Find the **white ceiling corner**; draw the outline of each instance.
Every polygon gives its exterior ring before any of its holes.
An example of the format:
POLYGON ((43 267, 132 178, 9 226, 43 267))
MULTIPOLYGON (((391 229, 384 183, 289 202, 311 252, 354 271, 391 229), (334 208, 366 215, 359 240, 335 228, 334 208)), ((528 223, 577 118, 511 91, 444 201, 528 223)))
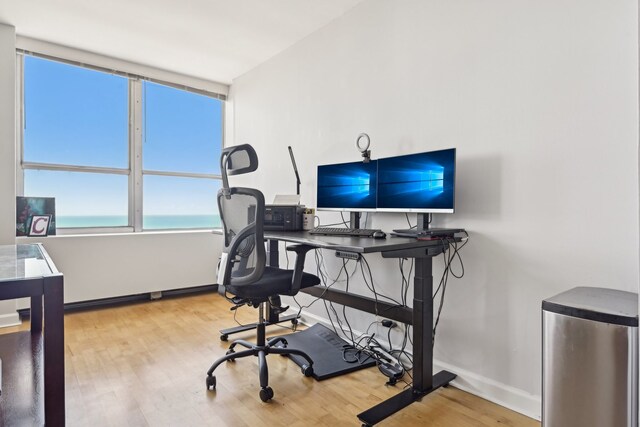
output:
POLYGON ((109 0, 103 1, 71 0, 0 0, 0 22, 15 26, 18 35, 45 41, 208 80, 228 84, 238 77, 339 17, 364 0, 182 0, 109 0))

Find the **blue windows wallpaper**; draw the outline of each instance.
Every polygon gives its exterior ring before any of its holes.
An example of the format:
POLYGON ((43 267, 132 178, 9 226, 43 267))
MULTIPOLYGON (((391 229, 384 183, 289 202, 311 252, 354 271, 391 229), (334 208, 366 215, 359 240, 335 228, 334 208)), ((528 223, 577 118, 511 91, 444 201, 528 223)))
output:
POLYGON ((349 209, 376 209, 377 162, 373 161, 369 163, 358 162, 318 166, 317 208, 349 209))
POLYGON ((387 158, 378 160, 378 193, 377 208, 403 210, 411 209, 422 210, 446 210, 453 211, 454 205, 455 153, 455 149, 444 150, 387 158))

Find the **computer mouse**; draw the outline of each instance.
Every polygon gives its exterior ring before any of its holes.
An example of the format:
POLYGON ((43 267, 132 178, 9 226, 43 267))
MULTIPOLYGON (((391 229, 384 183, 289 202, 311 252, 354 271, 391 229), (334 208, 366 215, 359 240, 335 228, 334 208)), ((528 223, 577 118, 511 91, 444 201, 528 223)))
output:
POLYGON ((374 238, 385 238, 387 234, 380 230, 378 230, 374 232, 372 236, 374 238))

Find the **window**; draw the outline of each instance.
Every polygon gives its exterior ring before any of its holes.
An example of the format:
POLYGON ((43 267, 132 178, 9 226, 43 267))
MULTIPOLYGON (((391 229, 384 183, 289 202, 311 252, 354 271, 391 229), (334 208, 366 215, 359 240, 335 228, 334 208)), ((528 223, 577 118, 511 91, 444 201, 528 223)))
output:
POLYGON ((224 103, 222 96, 177 88, 149 81, 139 77, 113 74, 20 53, 22 130, 17 194, 28 196, 55 197, 58 228, 114 228, 118 231, 133 230, 208 228, 221 226, 215 197, 220 185, 219 158, 222 146, 224 103))

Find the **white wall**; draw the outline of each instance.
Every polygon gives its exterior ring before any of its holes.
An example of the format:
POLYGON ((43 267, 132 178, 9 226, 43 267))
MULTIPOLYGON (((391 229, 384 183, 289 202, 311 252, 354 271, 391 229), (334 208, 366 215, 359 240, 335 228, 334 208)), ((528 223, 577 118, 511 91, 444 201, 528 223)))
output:
MULTIPOLYGON (((634 0, 498 1, 416 1, 369 0, 334 22, 233 82, 231 93, 234 143, 252 143, 260 155, 261 167, 246 183, 261 186, 268 201, 277 193, 291 193, 295 187, 285 146, 294 147, 303 183, 303 203, 315 204, 315 169, 318 164, 359 160, 353 141, 360 132, 370 133, 374 158, 452 147, 458 148, 456 214, 435 216, 434 225, 466 227, 472 239, 463 253, 466 274, 463 280, 451 280, 435 347, 436 360, 462 375, 458 384, 535 417, 540 417, 541 340, 540 301, 576 285, 601 286, 638 292, 638 8, 634 0)), ((378 288, 397 296, 400 280, 395 261, 370 256, 378 288)), ((403 215, 375 214, 370 225, 387 230, 407 225, 403 215)), ((352 312, 350 318, 355 329, 365 330, 372 317, 352 312)), ((332 254, 325 254, 334 276, 339 269, 332 254)), ((316 304, 308 312, 326 317, 322 304, 316 304)), ((436 277, 442 271, 441 260, 436 260, 436 277)), ((365 289, 357 274, 354 288, 365 289)), ((324 223, 336 217, 323 214, 324 223)))
POLYGON ((18 243, 42 242, 58 268, 65 275, 65 303, 129 295, 212 284, 216 283, 215 271, 221 246, 221 236, 205 231, 193 231, 191 232, 154 232, 99 235, 69 236, 52 236, 39 240, 31 238, 18 238, 18 243))
MULTIPOLYGON (((11 26, 0 24, 0 194, 6 194, 7 198, 3 197, 0 203, 0 244, 15 244, 15 239, 15 215, 15 95, 16 91, 15 84, 15 29, 11 26)), ((18 324, 19 320, 15 311, 16 305, 14 301, 0 301, 0 326, 8 326, 18 324)))
POLYGON ((8 197, 3 199, 0 205, 0 244, 15 244, 15 239, 15 130, 15 97, 16 93, 15 78, 15 28, 7 25, 0 24, 0 194, 13 195, 13 200, 8 197))

